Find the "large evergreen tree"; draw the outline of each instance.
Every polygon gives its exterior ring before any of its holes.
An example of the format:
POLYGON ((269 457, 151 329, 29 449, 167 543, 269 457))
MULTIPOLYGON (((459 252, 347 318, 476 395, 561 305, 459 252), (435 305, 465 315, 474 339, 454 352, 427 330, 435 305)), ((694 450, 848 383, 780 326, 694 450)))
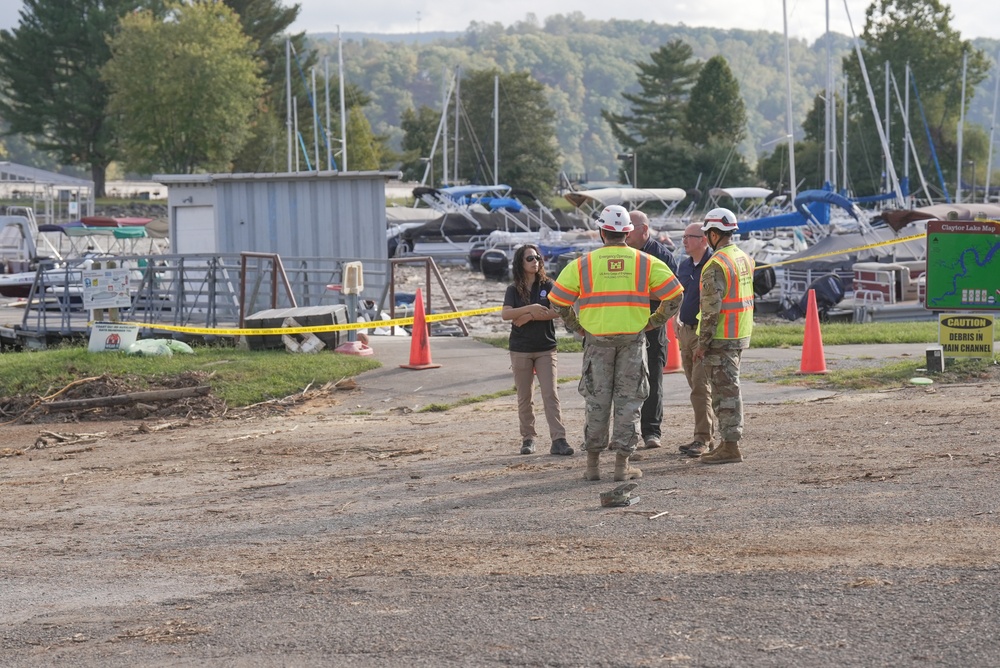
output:
POLYGON ((685 114, 686 120, 685 133, 687 140, 698 146, 706 146, 713 140, 738 144, 745 138, 747 117, 738 82, 733 75, 725 58, 717 55, 709 59, 702 68, 686 102, 685 114))
MULTIPOLYGON (((752 175, 737 147, 745 133, 746 113, 737 83, 724 59, 716 56, 706 65, 694 60, 691 47, 676 39, 651 54, 651 63, 637 62, 640 93, 622 95, 631 105, 631 114, 616 114, 604 109, 602 115, 611 127, 614 136, 635 160, 637 180, 642 187, 709 187, 731 183, 746 184, 752 175)), ((631 160, 623 164, 623 176, 631 180, 631 160)))
POLYGON ((111 92, 108 109, 118 120, 127 166, 142 172, 193 173, 197 171, 228 171, 234 156, 250 136, 250 121, 262 89, 258 62, 253 58, 254 42, 242 32, 236 13, 222 4, 205 0, 172 7, 164 20, 145 9, 123 18, 120 29, 111 42, 112 56, 103 71, 111 92))
POLYGON ((11 31, 0 31, 0 114, 9 125, 8 133, 23 135, 40 151, 54 153, 61 164, 82 166, 89 169, 97 197, 104 197, 107 166, 119 155, 114 128, 105 111, 109 93, 106 84, 100 79, 100 71, 111 55, 107 40, 114 32, 121 17, 130 13, 140 4, 139 0, 24 0, 18 27, 11 31))
POLYGON ((629 114, 617 114, 602 110, 602 115, 611 127, 614 137, 625 147, 630 149, 652 139, 669 139, 682 132, 685 118, 685 106, 702 64, 694 59, 692 47, 679 40, 673 40, 650 55, 651 62, 637 62, 639 93, 623 93, 621 97, 630 104, 629 114))

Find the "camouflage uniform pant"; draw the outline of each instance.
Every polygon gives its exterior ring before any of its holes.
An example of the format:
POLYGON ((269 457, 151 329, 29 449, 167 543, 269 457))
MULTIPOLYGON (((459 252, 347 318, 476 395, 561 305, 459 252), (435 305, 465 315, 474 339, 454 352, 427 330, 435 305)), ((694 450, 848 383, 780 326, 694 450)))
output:
POLYGON ((640 434, 640 412, 649 389, 644 333, 598 337, 587 334, 585 338, 581 380, 579 384, 579 392, 585 398, 586 412, 584 447, 587 451, 601 451, 609 447, 629 455, 636 449, 640 434))
POLYGON ((705 371, 710 381, 712 398, 712 407, 716 417, 720 436, 723 441, 740 441, 743 432, 744 424, 743 404, 739 376, 739 371, 742 349, 734 349, 710 347, 704 359, 705 371))

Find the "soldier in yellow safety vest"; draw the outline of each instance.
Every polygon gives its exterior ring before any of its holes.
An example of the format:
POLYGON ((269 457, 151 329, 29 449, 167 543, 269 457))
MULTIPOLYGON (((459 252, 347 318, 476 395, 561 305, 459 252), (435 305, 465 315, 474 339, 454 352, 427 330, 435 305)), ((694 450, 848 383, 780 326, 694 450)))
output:
POLYGON ((567 328, 584 336, 583 366, 579 389, 586 402, 585 447, 588 457, 584 480, 599 480, 599 454, 609 447, 617 452, 613 480, 620 481, 642 477, 641 471, 629 465, 629 458, 635 450, 640 437, 640 410, 649 391, 645 332, 662 326, 679 310, 683 288, 665 262, 626 245, 626 237, 633 227, 628 211, 619 205, 605 207, 597 221, 604 246, 575 259, 563 269, 549 294, 550 304, 559 311, 567 328), (659 309, 650 314, 650 299, 660 301, 659 309), (612 408, 614 412, 614 424, 612 429, 612 408))
POLYGON ((721 443, 698 460, 709 464, 740 463, 743 457, 739 447, 744 425, 743 406, 739 377, 739 370, 742 350, 748 348, 752 331, 754 302, 753 285, 754 262, 732 241, 733 234, 739 230, 736 217, 729 209, 717 208, 707 212, 702 229, 714 253, 703 268, 700 286, 701 292, 698 339, 693 355, 695 362, 702 360, 711 386, 713 410, 717 418, 721 443))

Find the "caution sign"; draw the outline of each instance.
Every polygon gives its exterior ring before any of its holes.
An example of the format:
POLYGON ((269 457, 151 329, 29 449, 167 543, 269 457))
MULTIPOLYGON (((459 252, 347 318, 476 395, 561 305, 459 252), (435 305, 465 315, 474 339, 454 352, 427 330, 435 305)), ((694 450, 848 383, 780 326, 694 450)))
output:
POLYGON ((994 318, 993 314, 957 315, 939 315, 939 339, 945 357, 960 358, 992 358, 994 341, 994 318))

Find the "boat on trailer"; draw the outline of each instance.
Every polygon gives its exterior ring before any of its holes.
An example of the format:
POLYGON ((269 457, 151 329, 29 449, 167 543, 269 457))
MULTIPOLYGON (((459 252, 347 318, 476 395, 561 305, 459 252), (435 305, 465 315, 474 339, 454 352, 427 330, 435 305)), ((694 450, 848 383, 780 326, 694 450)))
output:
POLYGON ((693 209, 697 201, 694 192, 675 187, 665 188, 639 188, 615 186, 611 187, 582 190, 569 190, 562 193, 564 198, 589 218, 595 218, 603 208, 612 205, 619 205, 631 210, 642 210, 649 216, 650 227, 657 231, 666 230, 680 231, 690 222, 693 209), (689 197, 692 203, 683 213, 677 213, 678 206, 689 197))

